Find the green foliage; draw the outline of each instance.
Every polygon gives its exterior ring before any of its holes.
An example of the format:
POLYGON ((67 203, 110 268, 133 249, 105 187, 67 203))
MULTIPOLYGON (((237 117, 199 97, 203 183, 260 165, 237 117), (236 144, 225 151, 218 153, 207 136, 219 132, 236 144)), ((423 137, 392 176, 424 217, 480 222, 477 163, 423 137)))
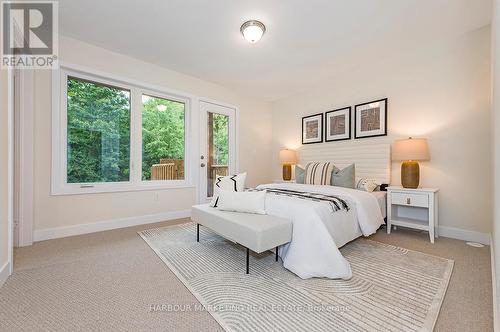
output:
POLYGON ((130 92, 116 88, 100 85, 68 77, 67 115, 68 121, 68 149, 67 153, 68 163, 67 175, 68 183, 112 182, 129 181, 130 136, 130 92))
POLYGON ((214 113, 213 116, 213 133, 214 155, 214 164, 219 165, 228 165, 228 160, 229 152, 228 154, 229 143, 229 139, 228 135, 229 131, 229 117, 225 115, 214 113))
MULTIPOLYGON (((73 78, 68 78, 68 183, 111 182, 129 181, 130 175, 130 92, 73 78)), ((185 127, 185 107, 183 103, 143 95, 143 127, 142 131, 143 147, 143 155, 142 172, 143 179, 150 179, 151 165, 160 163, 160 159, 184 159, 185 127)))
MULTIPOLYGON (((113 182, 130 181, 130 91, 73 78, 68 78, 67 96, 68 134, 68 168, 67 173, 68 183, 113 182)), ((185 151, 185 105, 180 102, 142 95, 142 148, 143 152, 142 177, 145 181, 151 178, 151 165, 159 164, 161 159, 184 159, 185 151)), ((213 113, 213 127, 214 163, 218 165, 228 165, 229 124, 227 116, 213 113)))
POLYGON ((142 135, 143 143, 143 153, 142 174, 143 180, 150 179, 151 173, 151 166, 160 163, 160 159, 178 159, 183 160, 185 152, 185 105, 179 102, 153 97, 143 96, 143 109, 142 113, 143 127, 142 135))

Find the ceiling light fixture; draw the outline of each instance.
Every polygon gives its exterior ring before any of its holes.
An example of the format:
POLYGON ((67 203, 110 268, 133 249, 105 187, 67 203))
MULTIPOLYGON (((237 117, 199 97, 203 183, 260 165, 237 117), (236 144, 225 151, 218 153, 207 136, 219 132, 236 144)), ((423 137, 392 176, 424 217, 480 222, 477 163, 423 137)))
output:
POLYGON ((265 25, 261 22, 256 20, 250 20, 246 22, 241 26, 240 30, 242 34, 247 41, 251 43, 256 43, 261 39, 264 34, 266 30, 266 29, 265 25))

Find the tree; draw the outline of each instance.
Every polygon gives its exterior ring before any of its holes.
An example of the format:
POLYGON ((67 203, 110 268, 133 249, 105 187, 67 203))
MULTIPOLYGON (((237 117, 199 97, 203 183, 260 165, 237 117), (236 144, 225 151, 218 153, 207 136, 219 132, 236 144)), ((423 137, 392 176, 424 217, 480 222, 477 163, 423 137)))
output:
POLYGON ((229 143, 228 139, 229 127, 229 117, 226 115, 214 113, 213 116, 213 130, 214 160, 214 164, 219 165, 228 165, 228 154, 229 143))
MULTIPOLYGON (((130 91, 73 78, 68 78, 68 98, 67 103, 68 113, 68 183, 111 182, 130 181, 130 91)), ((143 158, 142 167, 142 173, 143 179, 150 179, 152 165, 160 163, 160 159, 184 159, 185 127, 185 107, 184 103, 143 95, 142 125, 143 158)))
MULTIPOLYGON (((69 183, 111 182, 130 181, 130 126, 131 120, 130 91, 119 88, 69 77, 67 90, 68 166, 67 175, 69 183)), ((149 180, 151 176, 151 167, 164 159, 184 160, 185 152, 185 104, 181 102, 143 95, 142 100, 142 180, 149 180)), ((213 129, 214 163, 218 165, 228 165, 229 118, 225 115, 213 113, 213 129)))
POLYGON ((143 95, 143 102, 142 120, 143 126, 142 136, 143 142, 143 151, 142 174, 143 179, 150 179, 151 173, 151 166, 155 164, 159 164, 161 159, 178 159, 183 160, 185 153, 185 107, 184 103, 143 95))
POLYGON ((68 78, 67 101, 68 153, 68 168, 67 173, 68 183, 109 182, 129 181, 130 139, 130 92, 118 88, 101 85, 73 78, 68 78))

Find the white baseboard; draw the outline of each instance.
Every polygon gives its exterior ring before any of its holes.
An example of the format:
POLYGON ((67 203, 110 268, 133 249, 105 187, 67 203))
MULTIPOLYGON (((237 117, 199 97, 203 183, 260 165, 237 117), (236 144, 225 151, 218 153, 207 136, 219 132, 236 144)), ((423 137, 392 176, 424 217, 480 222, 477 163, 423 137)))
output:
POLYGON ((490 244, 490 239, 491 235, 488 233, 484 233, 472 231, 456 228, 444 226, 439 226, 438 236, 440 236, 472 242, 476 242, 488 245, 490 244))
MULTIPOLYGON (((172 212, 116 219, 93 223, 59 227, 37 230, 34 231, 34 242, 65 237, 85 234, 115 229, 177 219, 190 217, 190 210, 181 210, 172 212)), ((471 241, 489 245, 491 235, 488 233, 483 233, 444 226, 439 226, 439 236, 447 237, 467 241, 471 241)))
POLYGON ((10 275, 10 262, 6 262, 0 269, 0 287, 2 287, 5 282, 10 275))
POLYGON ((182 210, 180 211, 168 212, 164 213, 149 215, 116 219, 88 224, 82 224, 45 229, 37 230, 34 231, 34 242, 85 234, 133 226, 153 223, 170 220, 190 217, 190 210, 182 210))

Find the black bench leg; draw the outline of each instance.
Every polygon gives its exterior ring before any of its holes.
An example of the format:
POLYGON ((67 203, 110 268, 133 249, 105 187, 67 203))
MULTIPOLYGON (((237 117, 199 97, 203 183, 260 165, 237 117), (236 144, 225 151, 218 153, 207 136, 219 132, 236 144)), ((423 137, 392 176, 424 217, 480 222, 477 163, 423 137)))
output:
POLYGON ((199 242, 199 236, 200 224, 197 223, 197 242, 199 242))
POLYGON ((276 248, 276 252, 275 261, 278 262, 278 245, 276 248))
POLYGON ((249 274, 249 250, 250 249, 246 248, 246 274, 249 274))

